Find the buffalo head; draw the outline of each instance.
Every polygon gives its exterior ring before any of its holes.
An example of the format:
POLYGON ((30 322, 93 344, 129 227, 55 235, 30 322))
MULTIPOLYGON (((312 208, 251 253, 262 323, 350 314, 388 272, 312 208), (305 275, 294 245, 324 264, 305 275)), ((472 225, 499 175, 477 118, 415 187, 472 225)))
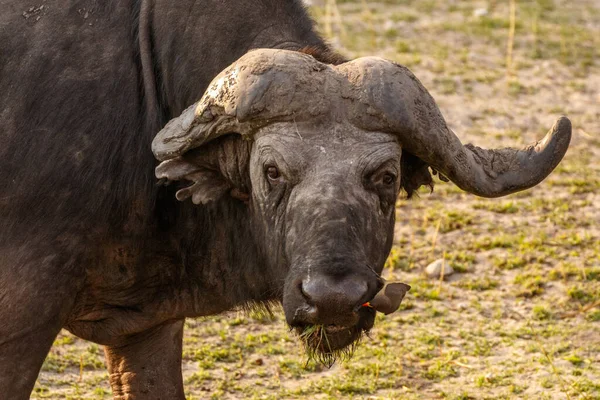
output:
MULTIPOLYGON (((285 275, 281 298, 288 323, 297 329, 314 348, 327 356, 350 345, 373 325, 375 309, 364 305, 373 299, 384 285, 380 275, 393 240, 395 202, 401 188, 410 193, 421 185, 431 185, 430 167, 468 192, 485 197, 502 196, 537 185, 554 169, 565 153, 570 141, 571 127, 568 119, 562 117, 543 140, 522 150, 510 149, 488 150, 462 143, 447 126, 432 97, 409 70, 392 62, 377 58, 363 58, 337 66, 326 65, 305 54, 281 50, 257 50, 247 54, 215 78, 200 101, 166 125, 153 142, 153 153, 162 162, 157 169, 158 178, 193 181, 192 185, 177 192, 179 200, 190 197, 196 203, 204 203, 228 192, 247 202, 268 263, 276 265, 285 275), (226 134, 236 134, 251 140, 244 141, 247 152, 237 152, 238 170, 225 173, 230 177, 218 185, 206 186, 207 172, 199 167, 209 155, 202 151, 213 139, 226 134)), ((397 284, 382 291, 391 296, 375 299, 382 312, 395 311, 408 286, 397 284)))

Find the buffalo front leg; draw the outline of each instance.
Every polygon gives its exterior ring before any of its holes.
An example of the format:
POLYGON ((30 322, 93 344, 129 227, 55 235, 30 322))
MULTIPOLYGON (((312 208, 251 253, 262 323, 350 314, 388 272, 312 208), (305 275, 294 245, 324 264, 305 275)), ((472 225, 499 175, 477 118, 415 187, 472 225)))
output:
POLYGON ((140 333, 129 336, 117 345, 105 346, 105 352, 113 395, 116 400, 168 400, 185 399, 183 385, 181 369, 182 355, 182 343, 184 320, 180 320, 173 322, 169 322, 140 333))
POLYGON ((56 336, 67 319, 73 304, 73 293, 77 293, 82 282, 61 258, 55 255, 43 256, 28 248, 8 248, 0 246, 0 399, 22 400, 28 399, 44 360, 56 336))

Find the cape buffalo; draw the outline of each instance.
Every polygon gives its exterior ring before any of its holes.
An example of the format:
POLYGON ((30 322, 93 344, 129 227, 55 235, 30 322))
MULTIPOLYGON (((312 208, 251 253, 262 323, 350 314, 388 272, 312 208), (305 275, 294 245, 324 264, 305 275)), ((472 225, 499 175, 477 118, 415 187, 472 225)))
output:
MULTIPOLYGON (((392 243, 395 200, 402 188, 410 196, 420 185, 431 185, 430 167, 468 192, 487 197, 501 196, 539 184, 558 163, 569 145, 571 126, 566 118, 561 119, 542 142, 524 149, 486 150, 461 143, 448 128, 432 97, 406 68, 381 59, 367 58, 347 62, 324 44, 299 0, 105 0, 37 0, 35 7, 18 0, 2 0, 0 10, 0 396, 9 399, 28 399, 41 365, 61 327, 82 338, 104 345, 113 393, 117 399, 183 399, 181 355, 184 318, 218 313, 246 304, 282 301, 288 323, 300 331, 316 326, 324 327, 331 345, 315 349, 332 357, 373 326, 375 308, 367 306, 384 284, 379 275, 392 243)), ((393 312, 408 287, 399 285, 383 294, 397 293, 378 310, 393 312)))

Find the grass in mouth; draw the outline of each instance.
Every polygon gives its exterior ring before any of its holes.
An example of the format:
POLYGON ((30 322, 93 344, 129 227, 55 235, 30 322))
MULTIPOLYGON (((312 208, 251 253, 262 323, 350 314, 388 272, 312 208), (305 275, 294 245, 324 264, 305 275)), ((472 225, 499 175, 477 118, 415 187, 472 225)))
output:
POLYGON ((347 360, 352 357, 360 339, 353 341, 350 345, 340 349, 332 349, 331 343, 326 329, 324 325, 307 325, 300 334, 300 338, 307 355, 307 364, 312 361, 324 365, 330 369, 337 360, 347 360))

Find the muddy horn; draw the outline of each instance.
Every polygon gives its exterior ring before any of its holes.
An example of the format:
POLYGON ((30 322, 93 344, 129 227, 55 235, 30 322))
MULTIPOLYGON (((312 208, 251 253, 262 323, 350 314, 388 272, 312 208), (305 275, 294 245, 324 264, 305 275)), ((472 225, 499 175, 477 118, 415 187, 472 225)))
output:
POLYGON ((566 117, 560 118, 544 139, 523 149, 483 149, 469 144, 463 145, 455 134, 450 130, 433 98, 413 74, 406 67, 375 57, 362 58, 337 66, 326 65, 305 54, 284 50, 260 49, 246 54, 215 78, 200 101, 184 111, 181 116, 170 121, 154 140, 152 148, 156 158, 162 161, 177 158, 187 151, 226 133, 251 135, 264 126, 277 122, 330 120, 347 121, 363 130, 387 132, 396 135, 403 149, 419 158, 465 191, 484 197, 498 197, 529 188, 541 182, 557 166, 569 146, 571 135, 571 123, 566 117))
POLYGON ((448 127, 435 101, 419 81, 406 67, 378 58, 363 58, 339 67, 356 88, 362 88, 358 95, 360 106, 351 114, 356 124, 366 129, 386 131, 397 135, 404 149, 420 158, 464 190, 482 197, 499 197, 535 186, 548 176, 561 160, 566 152, 571 139, 571 124, 568 118, 562 117, 541 141, 521 149, 506 148, 502 149, 483 149, 469 144, 463 145, 458 138, 448 127))
POLYGON ((163 161, 180 156, 187 151, 227 133, 237 133, 243 135, 250 135, 266 125, 278 122, 293 121, 297 118, 308 115, 316 119, 327 113, 330 107, 324 93, 328 84, 335 86, 343 80, 342 75, 332 81, 331 77, 335 74, 329 66, 318 62, 311 56, 296 52, 282 50, 262 49, 248 53, 218 75, 211 83, 200 101, 188 108, 178 117, 173 119, 158 133, 152 144, 153 153, 158 160, 163 161), (315 95, 325 101, 309 102, 315 95), (325 69, 329 73, 321 73, 325 69))

